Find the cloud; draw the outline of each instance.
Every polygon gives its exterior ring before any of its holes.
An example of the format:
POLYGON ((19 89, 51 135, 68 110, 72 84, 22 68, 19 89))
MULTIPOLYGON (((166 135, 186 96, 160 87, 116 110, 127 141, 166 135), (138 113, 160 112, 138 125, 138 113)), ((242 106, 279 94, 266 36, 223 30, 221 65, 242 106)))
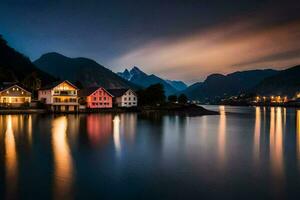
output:
POLYGON ((154 39, 112 60, 110 65, 123 67, 135 65, 140 66, 146 71, 157 74, 172 79, 182 79, 188 82, 192 82, 196 80, 203 80, 209 73, 229 73, 233 71, 260 68, 282 68, 295 65, 300 63, 300 20, 295 20, 285 21, 278 23, 269 23, 260 18, 249 18, 240 19, 218 25, 205 30, 201 30, 196 33, 175 38, 166 38, 154 39))

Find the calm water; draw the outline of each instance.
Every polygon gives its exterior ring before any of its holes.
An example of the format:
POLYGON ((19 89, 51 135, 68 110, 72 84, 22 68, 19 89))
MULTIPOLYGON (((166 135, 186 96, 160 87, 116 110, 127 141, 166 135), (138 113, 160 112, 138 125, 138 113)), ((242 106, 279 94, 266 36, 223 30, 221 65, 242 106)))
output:
POLYGON ((216 107, 211 106, 210 109, 221 110, 221 116, 188 117, 127 114, 114 115, 109 114, 71 115, 0 115, 0 199, 165 199, 234 199, 300 199, 300 110, 280 108, 238 107, 216 107))

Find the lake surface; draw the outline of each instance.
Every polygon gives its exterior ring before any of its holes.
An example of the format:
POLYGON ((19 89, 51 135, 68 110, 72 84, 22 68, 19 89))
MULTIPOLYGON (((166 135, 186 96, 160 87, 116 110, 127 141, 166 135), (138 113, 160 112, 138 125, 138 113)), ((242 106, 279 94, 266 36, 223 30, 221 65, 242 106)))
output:
POLYGON ((0 199, 165 199, 299 199, 300 193, 300 110, 288 108, 238 107, 207 106, 207 108, 221 111, 221 115, 213 116, 189 117, 129 114, 49 115, 0 115, 0 199))

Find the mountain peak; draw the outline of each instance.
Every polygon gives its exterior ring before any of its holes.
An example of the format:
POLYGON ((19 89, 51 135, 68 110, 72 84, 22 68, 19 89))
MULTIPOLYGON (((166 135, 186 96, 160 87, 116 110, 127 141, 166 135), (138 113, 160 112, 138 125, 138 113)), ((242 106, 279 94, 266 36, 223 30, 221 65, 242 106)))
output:
POLYGON ((132 76, 135 75, 148 75, 145 73, 136 66, 134 66, 130 71, 130 73, 132 76))

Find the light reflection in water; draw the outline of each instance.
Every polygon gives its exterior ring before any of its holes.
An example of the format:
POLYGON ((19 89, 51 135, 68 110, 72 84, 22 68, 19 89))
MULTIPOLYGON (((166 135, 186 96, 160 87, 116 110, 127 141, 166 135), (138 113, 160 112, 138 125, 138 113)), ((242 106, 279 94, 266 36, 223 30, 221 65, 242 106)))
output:
POLYGON ((72 158, 70 152, 70 150, 67 139, 67 135, 66 133, 68 124, 66 116, 61 117, 55 118, 52 122, 52 143, 53 147, 54 165, 54 199, 71 199, 70 193, 71 194, 73 178, 73 167, 72 158))
POLYGON ((120 123, 119 128, 121 132, 119 133, 123 135, 127 141, 132 142, 134 141, 136 130, 137 115, 135 114, 121 114, 119 118, 120 123))
POLYGON ((114 126, 113 131, 113 138, 115 147, 117 154, 119 154, 121 149, 120 134, 120 119, 118 115, 117 114, 114 118, 113 123, 114 126))
POLYGON ((32 142, 32 117, 30 114, 28 117, 27 130, 28 128, 27 132, 28 130, 28 138, 30 146, 31 146, 32 142))
MULTIPOLYGON (((5 164, 6 172, 6 183, 7 188, 6 191, 6 195, 7 199, 9 199, 16 194, 17 190, 18 172, 17 170, 18 166, 17 156, 16 147, 16 143, 13 128, 13 120, 11 115, 8 115, 7 118, 6 128, 5 137, 5 156, 6 160, 5 164)), ((14 122, 16 122, 15 119, 14 122)))
POLYGON ((299 168, 300 166, 300 110, 297 110, 296 115, 296 137, 297 143, 296 141, 297 146, 297 150, 298 164, 299 168))
POLYGON ((108 114, 104 115, 96 115, 92 114, 87 116, 87 131, 89 138, 90 142, 95 146, 100 145, 98 144, 107 138, 108 138, 112 131, 112 115, 108 114))
POLYGON ((260 155, 260 143, 261 127, 261 111, 260 107, 256 107, 255 112, 255 119, 254 136, 254 160, 255 164, 258 164, 260 155))
POLYGON ((271 171, 273 175, 274 180, 272 181, 277 188, 276 190, 277 195, 280 195, 277 193, 281 193, 282 186, 284 177, 284 173, 283 152, 283 129, 282 124, 283 126, 282 117, 282 108, 276 108, 276 116, 275 113, 275 108, 271 107, 270 120, 270 157, 271 171))
POLYGON ((219 107, 220 113, 219 123, 218 138, 218 152, 219 156, 220 166, 223 166, 225 164, 225 160, 226 142, 226 114, 224 105, 219 107))

